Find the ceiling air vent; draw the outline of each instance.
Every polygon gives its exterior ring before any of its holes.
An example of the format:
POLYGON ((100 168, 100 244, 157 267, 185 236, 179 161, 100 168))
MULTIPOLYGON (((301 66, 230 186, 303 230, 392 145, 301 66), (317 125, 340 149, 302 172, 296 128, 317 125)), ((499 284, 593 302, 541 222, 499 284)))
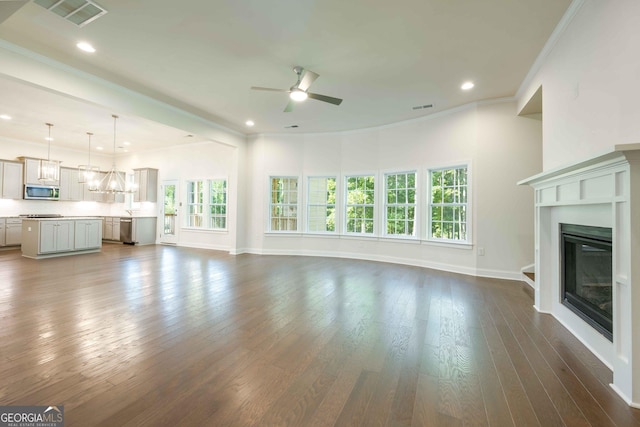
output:
POLYGON ((432 108, 433 106, 433 104, 428 104, 426 105, 420 105, 412 107, 413 110, 417 110, 421 109, 432 108))
POLYGON ((291 128, 298 128, 299 126, 295 124, 293 125, 286 126, 284 127, 288 129, 291 128))
POLYGON ((35 3, 39 5, 80 27, 85 25, 108 13, 105 9, 93 2, 88 0, 34 0, 35 3))

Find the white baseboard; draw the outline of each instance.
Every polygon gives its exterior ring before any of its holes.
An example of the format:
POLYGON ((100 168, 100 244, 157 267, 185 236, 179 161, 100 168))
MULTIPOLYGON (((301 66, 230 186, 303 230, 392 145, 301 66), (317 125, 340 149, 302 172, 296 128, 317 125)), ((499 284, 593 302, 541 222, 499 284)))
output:
POLYGON ((247 253, 259 255, 305 256, 350 259, 390 263, 404 265, 426 268, 471 276, 510 280, 522 281, 521 273, 516 271, 506 271, 500 270, 480 269, 450 264, 434 262, 427 260, 419 260, 406 258, 385 256, 356 253, 343 253, 332 251, 315 251, 305 250, 293 251, 288 249, 274 250, 265 250, 253 248, 244 248, 241 253, 247 253))

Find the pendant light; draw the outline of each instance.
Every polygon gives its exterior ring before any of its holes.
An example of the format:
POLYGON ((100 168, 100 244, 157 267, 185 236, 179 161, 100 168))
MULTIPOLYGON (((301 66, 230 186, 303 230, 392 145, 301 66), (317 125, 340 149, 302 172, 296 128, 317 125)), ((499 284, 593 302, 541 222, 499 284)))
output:
POLYGON ((127 185, 125 181, 125 176, 124 172, 118 172, 116 168, 116 125, 118 117, 117 115, 112 115, 114 122, 113 154, 113 162, 111 170, 104 176, 100 182, 96 191, 113 194, 122 193, 131 193, 133 192, 127 185))
POLYGON ((94 133, 86 132, 89 137, 88 156, 88 160, 87 164, 78 166, 78 182, 83 183, 88 185, 90 190, 98 186, 97 176, 99 172, 99 167, 91 164, 91 138, 94 133))
POLYGON ((48 128, 48 154, 47 159, 40 159, 38 171, 38 180, 45 182, 59 182, 60 161, 50 160, 51 133, 51 127, 54 125, 50 123, 45 123, 48 128))

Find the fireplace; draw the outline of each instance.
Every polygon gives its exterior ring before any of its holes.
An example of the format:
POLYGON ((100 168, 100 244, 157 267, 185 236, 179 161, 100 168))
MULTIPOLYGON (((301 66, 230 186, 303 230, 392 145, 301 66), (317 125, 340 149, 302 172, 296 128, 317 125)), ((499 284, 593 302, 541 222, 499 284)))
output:
POLYGON ((613 341, 612 309, 612 230, 608 228, 576 225, 570 224, 561 224, 561 267, 562 272, 561 293, 561 303, 574 312, 609 340, 613 341))
POLYGON ((533 186, 535 193, 535 263, 534 306, 539 312, 551 314, 613 371, 612 388, 631 406, 640 408, 640 293, 640 168, 640 144, 614 145, 594 157, 544 172, 519 183, 533 186))

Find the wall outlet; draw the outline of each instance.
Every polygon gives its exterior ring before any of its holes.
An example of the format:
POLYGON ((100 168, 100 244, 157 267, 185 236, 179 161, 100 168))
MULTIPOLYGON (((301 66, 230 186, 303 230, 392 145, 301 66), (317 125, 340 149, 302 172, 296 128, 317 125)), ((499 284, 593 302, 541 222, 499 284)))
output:
POLYGON ((485 251, 484 247, 478 247, 477 253, 478 251, 478 256, 483 256, 485 255, 485 251))

